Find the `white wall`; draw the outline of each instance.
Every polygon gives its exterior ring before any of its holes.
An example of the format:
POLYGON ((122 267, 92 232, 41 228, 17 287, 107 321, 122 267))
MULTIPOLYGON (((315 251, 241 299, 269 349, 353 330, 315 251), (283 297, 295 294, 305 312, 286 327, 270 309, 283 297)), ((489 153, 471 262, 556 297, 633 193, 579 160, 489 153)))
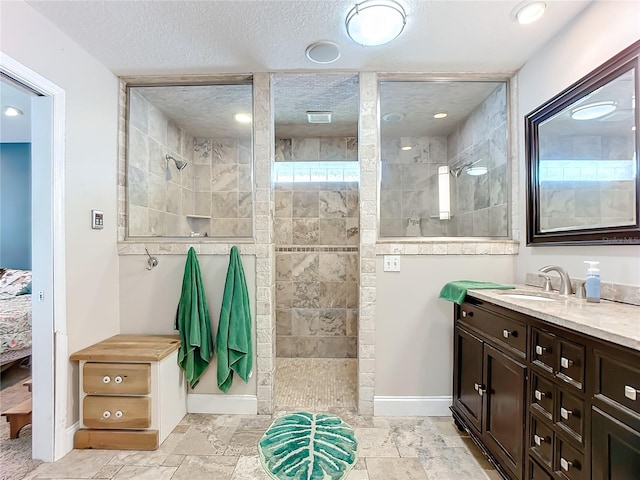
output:
POLYGON ((640 1, 594 1, 566 28, 538 51, 522 68, 517 76, 519 91, 518 99, 520 119, 517 123, 519 127, 520 190, 520 230, 522 235, 517 267, 517 280, 522 282, 527 272, 534 272, 546 264, 557 264, 567 269, 572 277, 584 278, 587 270, 582 260, 600 260, 602 280, 640 286, 640 246, 580 246, 564 247, 556 246, 525 247, 525 199, 526 185, 524 130, 523 117, 619 52, 640 38, 640 1))
MULTIPOLYGON (((66 203, 66 271, 68 348, 69 354, 119 332, 118 307, 118 266, 116 244, 117 201, 116 197, 118 84, 115 76, 57 28, 23 1, 1 2, 0 29, 0 42, 3 52, 65 90, 66 98, 66 171, 65 175, 66 203), (105 226, 103 230, 90 230, 90 212, 92 208, 104 210, 105 226)), ((69 362, 68 426, 78 421, 77 395, 77 362, 69 362)))
MULTIPOLYGON (((159 262, 157 267, 150 271, 146 270, 147 262, 147 255, 125 255, 120 257, 120 304, 121 334, 177 334, 173 327, 177 305, 180 297, 186 255, 161 255, 157 256, 159 262)), ((229 259, 228 255, 198 255, 214 336, 217 330, 229 259)), ((253 324, 253 365, 256 372, 256 308, 255 295, 256 291, 255 256, 242 254, 241 258, 247 283, 253 324)), ((217 387, 216 356, 192 393, 197 394, 223 394, 217 387)), ((253 375, 247 385, 235 375, 229 394, 246 395, 257 395, 256 380, 257 375, 253 375)))
POLYGON ((453 303, 437 298, 443 285, 452 280, 476 280, 503 283, 513 282, 515 266, 515 255, 431 255, 427 256, 405 255, 401 257, 401 272, 383 272, 383 256, 377 256, 376 273, 377 277, 375 391, 375 396, 452 396, 453 346, 453 303))

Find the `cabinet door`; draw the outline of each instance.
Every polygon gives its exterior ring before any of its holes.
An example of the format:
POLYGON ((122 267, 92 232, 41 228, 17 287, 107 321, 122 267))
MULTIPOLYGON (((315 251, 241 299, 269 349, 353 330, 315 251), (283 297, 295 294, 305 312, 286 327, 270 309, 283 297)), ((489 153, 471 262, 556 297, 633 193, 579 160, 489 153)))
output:
POLYGON ((480 394, 484 391, 482 363, 483 359, 483 342, 479 339, 461 328, 455 327, 455 350, 454 355, 455 361, 454 370, 454 405, 459 413, 463 415, 478 432, 482 433, 482 401, 484 397, 480 394))
POLYGON ((637 480, 640 476, 640 433, 596 408, 593 408, 592 421, 592 480, 637 480))
POLYGON ((523 451, 524 439, 526 370, 525 366, 486 344, 484 348, 484 364, 487 393, 485 397, 484 424, 484 437, 489 445, 492 452, 502 460, 503 465, 509 469, 516 479, 523 478, 523 466, 524 460, 523 451))

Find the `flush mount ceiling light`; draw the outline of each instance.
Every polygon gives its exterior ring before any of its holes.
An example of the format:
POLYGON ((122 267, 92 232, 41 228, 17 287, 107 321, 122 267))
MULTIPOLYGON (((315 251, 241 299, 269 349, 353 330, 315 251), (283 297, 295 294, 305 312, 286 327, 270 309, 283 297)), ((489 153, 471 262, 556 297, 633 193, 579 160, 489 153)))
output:
POLYGON ((406 15, 404 10, 401 5, 392 0, 367 0, 356 5, 349 12, 346 18, 346 29, 350 38, 357 43, 363 46, 377 46, 385 44, 393 40, 400 35, 403 30, 406 23, 406 15))
POLYGON ((341 54, 338 44, 328 41, 321 41, 310 44, 306 49, 305 52, 306 57, 312 62, 322 64, 328 64, 336 61, 340 58, 341 54))
POLYGON ((7 106, 3 108, 4 115, 10 117, 14 117, 23 115, 23 111, 15 107, 11 106, 7 106))
POLYGON ((604 102, 597 102, 581 106, 576 108, 571 111, 571 118, 575 120, 591 120, 599 118, 609 114, 616 110, 616 104, 612 101, 606 101, 604 102))
POLYGON ((239 123, 247 124, 252 122, 252 118, 251 114, 245 113, 237 113, 234 115, 234 119, 239 123))
POLYGON ((393 123, 398 122, 404 119, 405 115, 403 113, 399 112, 390 112, 388 113, 383 115, 382 118, 385 122, 393 123))
POLYGON ((433 118, 438 119, 442 119, 447 117, 449 115, 445 112, 439 112, 435 114, 434 113, 433 118))
POLYGON ((511 18, 519 23, 523 25, 532 23, 539 19, 544 15, 546 8, 546 3, 542 1, 526 1, 517 5, 511 12, 511 18))

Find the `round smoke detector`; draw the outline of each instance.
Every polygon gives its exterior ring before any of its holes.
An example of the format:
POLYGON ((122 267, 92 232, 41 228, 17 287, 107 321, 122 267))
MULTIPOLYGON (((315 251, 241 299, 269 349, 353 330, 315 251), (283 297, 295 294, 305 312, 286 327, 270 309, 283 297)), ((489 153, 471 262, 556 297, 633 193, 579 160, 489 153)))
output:
POLYGON ((341 54, 338 44, 328 41, 320 41, 312 44, 307 47, 305 53, 307 58, 313 62, 321 64, 326 64, 334 62, 340 58, 341 54))

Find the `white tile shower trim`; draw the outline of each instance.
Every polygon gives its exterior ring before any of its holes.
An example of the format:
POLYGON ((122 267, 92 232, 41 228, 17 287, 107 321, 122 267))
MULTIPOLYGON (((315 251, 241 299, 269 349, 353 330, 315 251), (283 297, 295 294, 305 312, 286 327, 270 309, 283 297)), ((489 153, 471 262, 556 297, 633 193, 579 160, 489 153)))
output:
POLYGON ((374 396, 374 416, 449 416, 451 413, 449 408, 452 404, 452 396, 374 396))
POLYGON ((484 239, 475 241, 466 239, 458 241, 445 240, 441 241, 423 241, 410 243, 408 242, 378 242, 376 245, 376 255, 387 255, 391 254, 400 255, 517 255, 519 248, 519 242, 511 240, 488 240, 484 239))
POLYGON ((187 395, 187 413, 216 414, 232 414, 257 415, 258 403, 257 395, 237 395, 215 394, 198 394, 192 393, 187 395))
POLYGON ((256 255, 258 246, 254 243, 190 243, 186 242, 182 243, 156 243, 118 242, 118 255, 146 255, 145 247, 151 255, 183 255, 188 253, 189 248, 193 246, 198 255, 228 255, 232 246, 237 246, 242 255, 256 255))

